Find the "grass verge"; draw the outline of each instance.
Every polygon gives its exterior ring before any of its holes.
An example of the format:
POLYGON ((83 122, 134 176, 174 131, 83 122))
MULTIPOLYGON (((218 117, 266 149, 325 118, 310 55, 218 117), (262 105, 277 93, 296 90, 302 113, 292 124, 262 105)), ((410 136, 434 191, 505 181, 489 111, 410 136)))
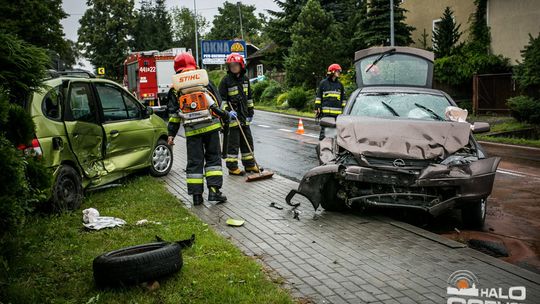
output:
POLYGON ((491 127, 491 131, 486 134, 478 134, 474 136, 479 140, 485 141, 508 144, 527 146, 534 147, 540 147, 540 140, 534 139, 517 138, 497 136, 491 136, 490 133, 506 132, 515 131, 532 128, 534 125, 516 121, 514 118, 507 116, 490 116, 486 115, 484 116, 473 116, 469 117, 469 121, 473 122, 477 121, 486 122, 490 123, 491 127))
POLYGON ((30 218, 23 229, 1 250, 10 254, 10 261, 0 266, 7 275, 0 284, 0 302, 9 303, 199 303, 293 303, 290 295, 271 280, 259 263, 242 254, 240 250, 215 232, 191 213, 167 190, 162 182, 147 176, 128 178, 123 186, 88 194, 83 204, 83 208, 95 207, 102 215, 119 217, 127 221, 127 226, 99 231, 86 231, 82 225, 82 215, 80 211, 47 217, 37 215, 30 218), (171 241, 189 238, 193 232, 196 236, 194 247, 183 250, 184 266, 181 272, 161 281, 159 290, 151 291, 139 286, 118 290, 99 290, 95 288, 92 275, 92 262, 94 258, 104 252, 127 246, 153 242, 156 235, 171 241), (151 224, 136 226, 135 222, 142 219, 158 221, 163 225, 151 224))

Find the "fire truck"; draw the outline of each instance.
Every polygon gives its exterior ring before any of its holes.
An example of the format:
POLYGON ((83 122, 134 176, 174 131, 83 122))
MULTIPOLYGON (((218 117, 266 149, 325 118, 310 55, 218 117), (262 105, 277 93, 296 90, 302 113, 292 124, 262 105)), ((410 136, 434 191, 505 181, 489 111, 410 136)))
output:
POLYGON ((172 77, 175 73, 173 68, 174 62, 174 57, 181 52, 186 52, 186 48, 174 48, 160 52, 156 50, 132 52, 128 56, 124 63, 124 86, 138 98, 144 104, 152 108, 155 113, 163 117, 167 115, 166 111, 167 99, 166 101, 167 94, 172 85, 172 77))

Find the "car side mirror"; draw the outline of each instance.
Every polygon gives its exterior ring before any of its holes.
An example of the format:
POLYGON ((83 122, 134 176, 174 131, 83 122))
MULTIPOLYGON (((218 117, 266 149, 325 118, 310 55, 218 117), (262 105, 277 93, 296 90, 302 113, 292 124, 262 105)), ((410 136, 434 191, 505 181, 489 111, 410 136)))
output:
POLYGON ((145 113, 146 117, 150 117, 154 112, 152 108, 150 107, 145 107, 145 113))
POLYGON ((473 125, 473 133, 482 133, 489 132, 490 130, 490 124, 485 122, 475 122, 473 125))
POLYGON ((332 117, 323 117, 320 121, 320 125, 321 127, 330 128, 335 128, 336 126, 336 118, 332 117))

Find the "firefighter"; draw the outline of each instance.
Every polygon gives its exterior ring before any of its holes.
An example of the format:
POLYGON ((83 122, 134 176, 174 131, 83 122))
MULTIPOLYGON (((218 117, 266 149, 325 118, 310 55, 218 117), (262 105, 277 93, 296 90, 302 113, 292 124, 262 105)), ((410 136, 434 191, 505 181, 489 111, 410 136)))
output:
POLYGON ((227 138, 226 163, 230 175, 243 175, 247 172, 259 172, 259 168, 255 165, 254 156, 250 153, 248 143, 253 151, 253 139, 249 125, 252 121, 254 113, 254 105, 249 80, 245 74, 245 64, 242 56, 233 52, 227 57, 226 62, 228 70, 227 74, 222 80, 219 87, 219 92, 222 99, 222 109, 236 114, 238 120, 234 119, 229 122, 229 129, 227 138), (241 170, 238 165, 238 160, 239 152, 241 152, 241 158, 245 171, 241 170), (247 144, 240 131, 241 127, 247 139, 247 144))
MULTIPOLYGON (((193 205, 199 205, 203 203, 203 177, 206 177, 207 186, 209 190, 208 201, 226 202, 227 198, 220 191, 222 184, 221 151, 219 135, 221 124, 218 115, 224 122, 234 118, 234 114, 220 109, 220 101, 215 87, 210 81, 207 87, 202 90, 203 94, 207 93, 211 100, 203 102, 193 99, 200 103, 194 104, 191 99, 186 110, 182 110, 180 106, 186 96, 172 88, 168 94, 168 110, 169 114, 168 133, 168 144, 172 145, 181 123, 183 123, 185 131, 187 155, 187 166, 186 170, 188 193, 193 196, 193 205), (200 111, 209 115, 203 119, 199 118, 195 120, 182 112, 200 105, 205 111, 200 111)), ((174 70, 178 74, 196 70, 197 66, 192 55, 184 52, 177 55, 174 60, 174 70)))
MULTIPOLYGON (((327 70, 327 77, 321 81, 317 91, 315 102, 315 106, 317 118, 319 119, 323 117, 336 117, 343 112, 346 103, 344 89, 342 84, 339 79, 342 70, 339 64, 331 64, 327 70)), ((319 140, 324 139, 325 135, 324 127, 321 126, 319 140)))

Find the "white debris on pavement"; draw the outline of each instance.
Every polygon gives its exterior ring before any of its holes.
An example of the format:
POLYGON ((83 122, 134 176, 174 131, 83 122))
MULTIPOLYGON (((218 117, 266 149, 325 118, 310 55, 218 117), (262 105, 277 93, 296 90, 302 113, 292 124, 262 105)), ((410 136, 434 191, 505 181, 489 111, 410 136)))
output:
POLYGON ((83 224, 86 228, 94 230, 100 230, 104 228, 110 228, 122 226, 127 223, 123 219, 112 217, 100 216, 99 211, 94 208, 89 208, 84 210, 83 211, 83 224))

